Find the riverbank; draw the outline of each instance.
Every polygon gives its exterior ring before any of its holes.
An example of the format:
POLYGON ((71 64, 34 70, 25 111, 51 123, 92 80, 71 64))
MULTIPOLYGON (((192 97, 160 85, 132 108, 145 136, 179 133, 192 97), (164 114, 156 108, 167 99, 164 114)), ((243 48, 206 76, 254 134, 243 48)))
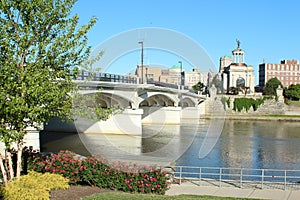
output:
POLYGON ((200 119, 211 119, 220 118, 224 118, 227 120, 245 120, 262 121, 273 121, 271 120, 278 121, 287 121, 296 122, 300 122, 300 114, 298 115, 263 115, 249 114, 245 113, 247 114, 225 114, 224 116, 210 115, 204 115, 200 116, 200 119))

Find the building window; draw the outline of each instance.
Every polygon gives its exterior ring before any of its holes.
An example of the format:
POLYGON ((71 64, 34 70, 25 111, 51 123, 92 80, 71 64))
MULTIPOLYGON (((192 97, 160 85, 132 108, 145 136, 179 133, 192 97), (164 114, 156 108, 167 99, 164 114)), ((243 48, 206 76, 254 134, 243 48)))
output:
POLYGON ((239 77, 236 82, 236 87, 245 87, 245 79, 241 77, 239 77))

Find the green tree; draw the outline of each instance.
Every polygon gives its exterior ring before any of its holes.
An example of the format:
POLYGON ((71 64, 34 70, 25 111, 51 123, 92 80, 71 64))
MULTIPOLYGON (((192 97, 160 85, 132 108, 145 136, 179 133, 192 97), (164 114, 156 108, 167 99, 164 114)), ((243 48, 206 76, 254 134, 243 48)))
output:
POLYGON ((299 100, 300 98, 300 84, 291 84, 289 87, 284 89, 284 97, 291 100, 299 100))
POLYGON ((277 96, 276 92, 276 88, 277 90, 278 86, 281 86, 283 89, 283 86, 281 82, 276 78, 278 77, 274 77, 274 78, 269 79, 266 84, 266 85, 263 89, 263 95, 270 95, 277 96))
POLYGON ((7 152, 15 142, 17 149, 17 169, 16 176, 20 178, 22 148, 24 137, 29 126, 38 128, 41 123, 48 122, 51 117, 63 117, 70 119, 71 115, 73 95, 69 95, 77 88, 73 82, 70 67, 77 67, 89 57, 90 49, 87 45, 87 39, 86 35, 95 23, 97 19, 93 18, 85 25, 78 26, 79 15, 70 16, 71 10, 76 0, 19 0, 15 1, 1 1, 0 6, 0 107, 0 138, 5 144, 7 152))
POLYGON ((204 90, 205 86, 202 82, 199 81, 198 83, 192 86, 193 90, 196 91, 201 91, 202 92, 204 90))

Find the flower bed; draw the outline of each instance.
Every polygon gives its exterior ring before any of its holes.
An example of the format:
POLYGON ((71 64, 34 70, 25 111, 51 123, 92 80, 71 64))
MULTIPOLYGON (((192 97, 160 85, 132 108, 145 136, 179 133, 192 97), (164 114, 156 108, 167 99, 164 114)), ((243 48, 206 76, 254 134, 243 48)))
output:
POLYGON ((44 173, 44 172, 48 172, 56 174, 60 174, 69 179, 71 184, 91 185, 103 188, 107 188, 119 190, 127 192, 151 193, 160 194, 164 194, 170 185, 167 181, 166 171, 163 171, 162 169, 155 166, 138 165, 124 162, 114 162, 103 159, 97 159, 93 157, 84 158, 76 157, 75 153, 68 151, 61 151, 61 152, 47 156, 39 156, 34 159, 33 170, 44 173))

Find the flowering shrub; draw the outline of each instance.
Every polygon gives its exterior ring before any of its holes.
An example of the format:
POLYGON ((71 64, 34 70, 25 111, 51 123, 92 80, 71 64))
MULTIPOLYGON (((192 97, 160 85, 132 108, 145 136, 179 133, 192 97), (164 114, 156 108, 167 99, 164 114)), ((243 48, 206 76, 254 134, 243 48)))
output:
POLYGON ((160 194, 164 194, 168 187, 166 172, 155 166, 139 165, 123 162, 113 162, 103 159, 98 159, 91 157, 81 159, 79 158, 75 158, 75 154, 69 151, 62 151, 57 154, 53 154, 49 156, 41 157, 36 158, 33 167, 34 170, 40 172, 48 172, 60 174, 70 179, 70 183, 94 185, 103 188, 107 188, 125 191, 126 192, 153 193, 160 194))
POLYGON ((38 156, 34 161, 33 170, 44 173, 49 172, 55 174, 60 174, 67 178, 69 178, 71 184, 74 184, 80 181, 79 169, 80 167, 80 160, 75 158, 75 153, 74 153, 70 151, 61 151, 58 153, 45 156, 38 156))

